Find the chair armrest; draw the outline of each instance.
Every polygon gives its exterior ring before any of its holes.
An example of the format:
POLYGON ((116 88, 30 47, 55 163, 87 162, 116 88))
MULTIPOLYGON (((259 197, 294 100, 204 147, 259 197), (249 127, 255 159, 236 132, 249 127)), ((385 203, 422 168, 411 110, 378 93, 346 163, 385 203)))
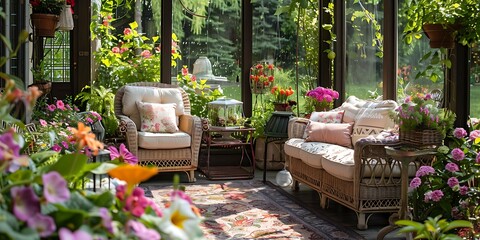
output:
POLYGON ((132 154, 137 155, 138 151, 138 134, 136 125, 128 116, 124 115, 117 115, 116 117, 119 119, 120 125, 125 127, 125 133, 126 143, 127 147, 132 154))
POLYGON ((192 165, 194 166, 198 166, 198 158, 200 149, 201 141, 202 133, 203 135, 201 119, 197 116, 189 115, 181 115, 179 121, 179 129, 184 132, 185 132, 191 136, 192 140, 191 144, 192 158, 192 165))
POLYGON ((292 118, 291 118, 288 124, 288 137, 291 138, 303 138, 304 132, 309 120, 305 118, 294 117, 292 118))

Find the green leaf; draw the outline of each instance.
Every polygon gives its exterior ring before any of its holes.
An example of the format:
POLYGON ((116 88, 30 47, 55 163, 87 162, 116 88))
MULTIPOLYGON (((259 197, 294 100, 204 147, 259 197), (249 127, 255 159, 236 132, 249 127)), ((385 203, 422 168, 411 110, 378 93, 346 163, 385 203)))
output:
POLYGON ((91 172, 95 174, 105 174, 112 169, 113 169, 119 166, 117 165, 109 162, 106 162, 102 163, 96 163, 98 164, 96 168, 92 169, 91 172))
POLYGON ((465 228, 463 227, 469 228, 473 228, 473 226, 471 222, 464 220, 456 220, 449 223, 448 227, 445 228, 445 231, 449 231, 456 228, 465 228))
POLYGON ((58 152, 54 151, 42 151, 40 152, 34 153, 30 156, 32 160, 36 161, 37 162, 43 160, 44 160, 58 154, 58 152))
POLYGON ((0 234, 1 237, 3 234, 11 239, 20 240, 31 240, 40 239, 39 235, 32 229, 30 228, 25 228, 20 232, 16 231, 9 225, 5 222, 0 222, 0 234))
POLYGON ((76 176, 80 173, 81 170, 87 162, 88 158, 86 155, 78 153, 71 153, 73 154, 68 154, 64 155, 55 163, 50 167, 48 171, 56 171, 60 173, 63 177, 76 176))
POLYGON ((31 170, 21 169, 13 173, 9 175, 8 175, 7 179, 13 182, 17 182, 22 181, 33 179, 33 174, 31 170))
POLYGON ((94 204, 98 207, 103 207, 107 208, 111 207, 115 200, 115 196, 109 191, 106 191, 102 193, 98 195, 99 194, 89 196, 89 197, 94 204))
POLYGON ((130 29, 136 29, 138 27, 138 23, 134 21, 135 22, 133 22, 128 25, 132 28, 130 29))

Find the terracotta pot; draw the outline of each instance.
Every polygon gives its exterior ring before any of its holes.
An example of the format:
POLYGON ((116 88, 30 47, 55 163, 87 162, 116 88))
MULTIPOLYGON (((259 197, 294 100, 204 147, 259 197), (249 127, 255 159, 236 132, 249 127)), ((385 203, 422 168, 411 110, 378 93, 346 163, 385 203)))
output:
POLYGON ((277 111, 287 111, 287 107, 289 106, 288 103, 274 103, 274 110, 277 111))
POLYGON ((37 14, 31 14, 30 16, 35 33, 35 36, 44 37, 49 37, 51 38, 55 36, 56 27, 59 20, 59 16, 58 15, 48 14, 41 14, 35 13, 37 14))
POLYGON ((430 47, 433 48, 454 48, 455 46, 455 39, 454 35, 455 31, 460 27, 457 25, 449 24, 445 25, 439 24, 424 24, 423 29, 425 33, 430 40, 430 47))

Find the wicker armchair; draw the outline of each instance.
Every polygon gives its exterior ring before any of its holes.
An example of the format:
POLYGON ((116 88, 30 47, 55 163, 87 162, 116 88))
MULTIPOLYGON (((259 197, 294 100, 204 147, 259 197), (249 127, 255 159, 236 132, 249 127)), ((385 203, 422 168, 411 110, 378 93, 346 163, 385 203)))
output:
POLYGON ((200 117, 190 115, 190 102, 188 96, 185 91, 177 86, 162 83, 150 82, 136 82, 122 87, 116 92, 114 105, 116 117, 120 120, 122 126, 126 127, 126 141, 127 147, 131 152, 137 156, 141 165, 155 165, 159 172, 171 172, 182 171, 187 173, 190 182, 195 182, 194 172, 197 168, 202 132, 200 117), (140 115, 135 105, 136 101, 165 104, 168 103, 176 103, 176 108, 177 124, 179 131, 172 133, 153 133, 140 131, 140 115))

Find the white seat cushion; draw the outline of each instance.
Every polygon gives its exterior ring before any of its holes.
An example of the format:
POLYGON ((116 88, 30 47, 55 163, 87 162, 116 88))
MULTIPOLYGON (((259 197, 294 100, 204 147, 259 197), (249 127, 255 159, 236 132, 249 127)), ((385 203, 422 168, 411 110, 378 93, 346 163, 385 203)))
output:
POLYGON ((142 132, 138 132, 138 145, 140 148, 151 149, 173 149, 186 148, 191 146, 191 136, 184 132, 179 131, 174 133, 162 133, 142 132))
POLYGON ((333 145, 327 148, 325 153, 323 154, 322 163, 321 163, 324 170, 334 176, 339 178, 343 180, 352 181, 354 173, 354 150, 349 148, 344 147, 337 145, 333 145))
POLYGON ((305 141, 305 139, 299 138, 291 138, 286 141, 284 145, 284 153, 295 158, 300 158, 300 152, 301 146, 305 141))

